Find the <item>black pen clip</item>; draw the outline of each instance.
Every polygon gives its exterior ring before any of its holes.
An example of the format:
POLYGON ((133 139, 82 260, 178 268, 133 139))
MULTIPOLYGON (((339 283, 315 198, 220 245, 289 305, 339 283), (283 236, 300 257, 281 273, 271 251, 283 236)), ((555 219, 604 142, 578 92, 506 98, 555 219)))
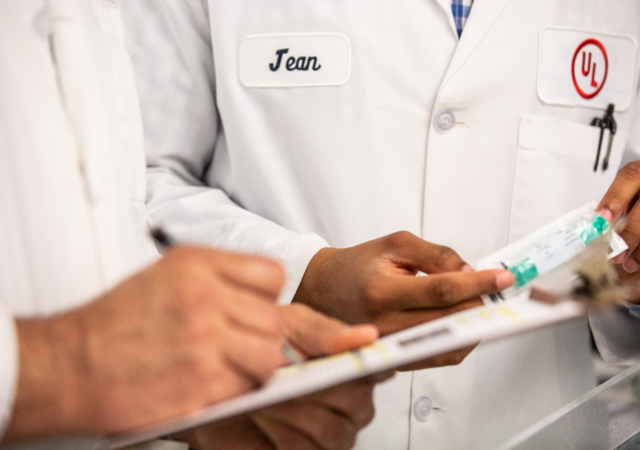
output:
POLYGON ((609 160, 611 153, 613 141, 614 136, 617 130, 617 123, 614 118, 613 113, 614 113, 615 105, 613 104, 609 104, 604 120, 606 124, 606 127, 610 130, 607 152, 604 159, 603 164, 603 171, 606 171, 609 165, 609 160))
POLYGON ((609 129, 610 133, 607 151, 603 163, 603 171, 606 171, 609 165, 609 160, 612 148, 613 138, 617 130, 617 123, 614 118, 613 114, 615 108, 615 104, 609 104, 603 118, 596 117, 591 121, 591 126, 595 126, 600 128, 600 133, 598 146, 594 168, 594 172, 597 172, 602 145, 603 138, 605 129, 609 129))

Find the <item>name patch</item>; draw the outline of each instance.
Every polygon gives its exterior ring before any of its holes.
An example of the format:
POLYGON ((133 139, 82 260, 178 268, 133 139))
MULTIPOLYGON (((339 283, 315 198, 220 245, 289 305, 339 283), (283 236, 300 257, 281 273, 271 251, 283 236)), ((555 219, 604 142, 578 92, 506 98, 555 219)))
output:
POLYGON ((293 33, 291 34, 278 34, 248 35, 240 42, 238 54, 238 75, 242 85, 253 88, 279 88, 325 86, 337 86, 348 82, 351 70, 351 48, 349 39, 344 34, 334 33, 293 33))
POLYGON ((623 111, 629 108, 631 101, 634 96, 634 75, 636 64, 637 43, 633 37, 558 27, 544 27, 540 34, 538 77, 538 96, 543 103, 557 105, 585 107, 604 109, 611 103, 615 104, 616 111, 623 111))

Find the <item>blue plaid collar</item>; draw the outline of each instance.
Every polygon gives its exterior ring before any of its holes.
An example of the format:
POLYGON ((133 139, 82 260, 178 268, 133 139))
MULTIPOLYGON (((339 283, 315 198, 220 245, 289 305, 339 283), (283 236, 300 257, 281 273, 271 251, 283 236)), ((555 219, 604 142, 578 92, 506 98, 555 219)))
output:
POLYGON ((451 6, 455 25, 457 31, 458 37, 460 37, 466 21, 470 13, 471 8, 474 0, 451 0, 451 6))

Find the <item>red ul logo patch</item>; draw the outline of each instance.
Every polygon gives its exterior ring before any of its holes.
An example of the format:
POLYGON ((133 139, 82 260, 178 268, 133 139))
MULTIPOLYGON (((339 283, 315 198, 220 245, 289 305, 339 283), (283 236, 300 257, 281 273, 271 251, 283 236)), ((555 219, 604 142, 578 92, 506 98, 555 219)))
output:
POLYGON ((575 87, 580 96, 586 99, 594 98, 602 89, 606 81, 608 70, 608 59, 606 50, 602 43, 595 39, 587 39, 579 45, 574 55, 572 63, 572 78, 575 87))

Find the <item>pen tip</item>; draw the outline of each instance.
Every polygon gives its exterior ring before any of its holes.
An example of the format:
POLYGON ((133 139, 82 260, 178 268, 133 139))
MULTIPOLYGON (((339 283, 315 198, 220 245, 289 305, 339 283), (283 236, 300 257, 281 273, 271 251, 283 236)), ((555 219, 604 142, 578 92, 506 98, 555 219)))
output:
POLYGON ((150 230, 150 233, 155 242, 164 247, 168 247, 172 246, 172 241, 168 234, 163 229, 159 227, 155 227, 150 230))

